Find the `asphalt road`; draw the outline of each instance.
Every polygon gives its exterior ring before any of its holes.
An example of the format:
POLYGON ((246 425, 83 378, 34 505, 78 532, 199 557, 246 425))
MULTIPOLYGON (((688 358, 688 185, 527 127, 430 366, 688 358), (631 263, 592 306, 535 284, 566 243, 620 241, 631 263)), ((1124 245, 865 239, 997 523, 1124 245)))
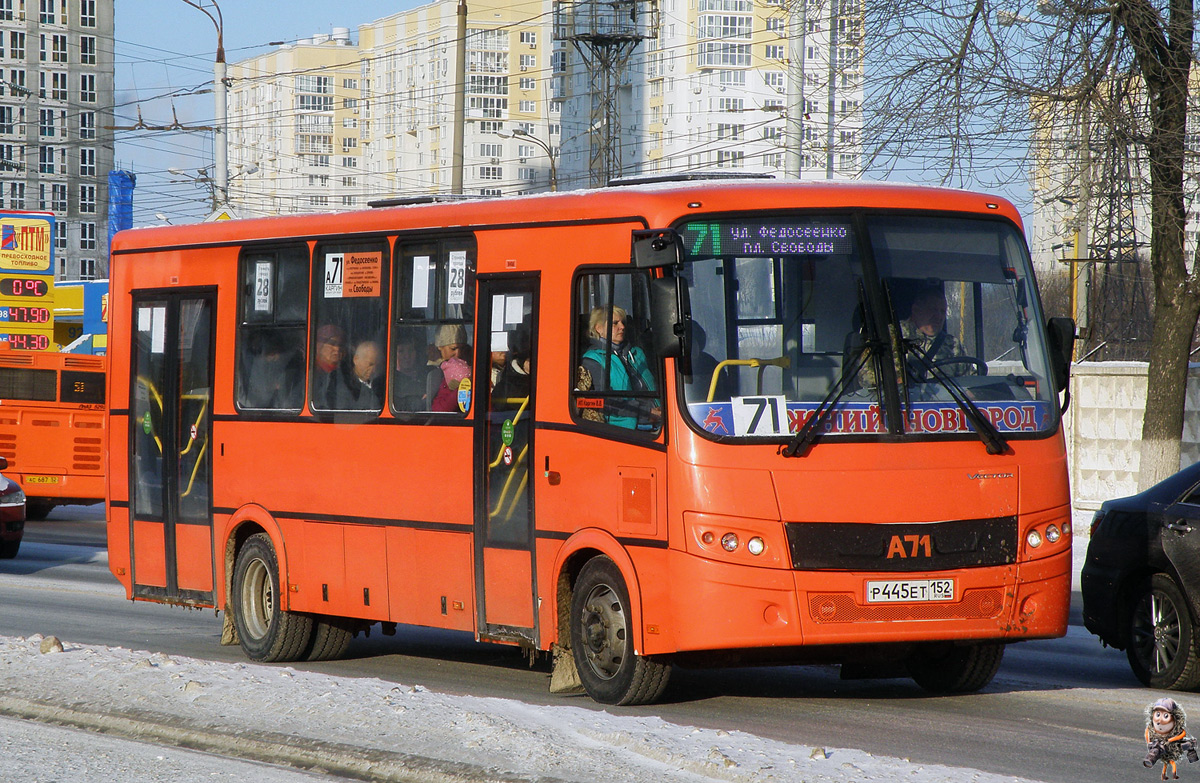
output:
MULTIPOLYGON (((1137 684, 1120 652, 1105 649, 1080 625, 1078 594, 1074 595, 1072 625, 1066 639, 1011 645, 997 678, 981 693, 952 697, 931 697, 908 679, 841 681, 836 667, 822 666, 676 670, 664 703, 646 708, 603 708, 621 714, 655 714, 675 723, 746 731, 799 744, 862 749, 875 754, 978 769, 1056 783, 1126 783, 1131 777, 1152 774, 1143 769, 1142 708, 1158 696, 1137 684)), ((212 610, 192 610, 125 601, 123 591, 107 571, 101 507, 55 509, 48 521, 30 523, 18 558, 0 562, 0 635, 54 634, 72 642, 119 646, 224 661, 245 661, 239 648, 219 646, 220 620, 212 610)), ((291 666, 349 676, 370 676, 455 693, 513 698, 532 703, 562 704, 601 709, 587 698, 550 696, 546 664, 530 665, 517 649, 476 643, 466 634, 402 626, 394 638, 374 634, 354 640, 347 660, 291 666)), ((1178 696, 1186 709, 1192 707, 1189 693, 1178 696)))

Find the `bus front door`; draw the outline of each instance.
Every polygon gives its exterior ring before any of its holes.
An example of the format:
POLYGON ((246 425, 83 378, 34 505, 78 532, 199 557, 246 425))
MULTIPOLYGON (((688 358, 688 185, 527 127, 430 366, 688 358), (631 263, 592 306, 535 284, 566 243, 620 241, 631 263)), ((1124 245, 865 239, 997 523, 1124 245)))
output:
POLYGON ((134 596, 175 603, 210 605, 214 602, 214 570, 212 536, 211 475, 212 471, 211 408, 214 344, 215 291, 134 293, 130 435, 131 453, 131 536, 134 596))
POLYGON ((476 454, 475 573, 479 635, 483 638, 510 641, 536 641, 533 502, 531 492, 534 451, 535 396, 537 279, 527 277, 482 279, 479 284, 479 309, 474 397, 476 406, 475 450, 476 454))

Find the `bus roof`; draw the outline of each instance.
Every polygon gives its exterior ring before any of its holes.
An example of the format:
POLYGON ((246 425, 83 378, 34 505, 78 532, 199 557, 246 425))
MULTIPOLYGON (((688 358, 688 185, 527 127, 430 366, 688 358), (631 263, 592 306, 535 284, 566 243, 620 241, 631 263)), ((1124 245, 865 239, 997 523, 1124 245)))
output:
POLYGON ((663 228, 690 214, 736 213, 753 208, 758 210, 871 208, 969 212, 1003 215, 1022 227, 1016 208, 1006 199, 982 193, 899 183, 869 183, 854 181, 780 181, 756 179, 735 182, 715 181, 657 182, 519 196, 508 196, 394 206, 350 212, 315 213, 133 229, 117 233, 112 244, 113 254, 182 246, 238 244, 245 241, 377 233, 426 228, 478 228, 522 223, 539 224, 626 217, 644 220, 650 228, 663 228))

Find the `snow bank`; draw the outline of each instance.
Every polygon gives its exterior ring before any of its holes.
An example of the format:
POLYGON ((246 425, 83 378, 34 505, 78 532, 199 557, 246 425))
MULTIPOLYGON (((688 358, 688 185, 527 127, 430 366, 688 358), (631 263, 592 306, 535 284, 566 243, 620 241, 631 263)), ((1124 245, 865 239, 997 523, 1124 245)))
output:
POLYGON ((807 783, 902 780, 911 783, 996 783, 1015 779, 966 769, 916 764, 854 750, 791 745, 747 734, 674 725, 654 716, 615 716, 605 712, 566 706, 541 707, 505 699, 452 696, 372 678, 346 678, 276 666, 216 662, 66 642, 62 652, 41 653, 42 637, 0 637, 0 712, 155 742, 381 780, 546 780, 618 783, 721 781, 803 781, 807 783))

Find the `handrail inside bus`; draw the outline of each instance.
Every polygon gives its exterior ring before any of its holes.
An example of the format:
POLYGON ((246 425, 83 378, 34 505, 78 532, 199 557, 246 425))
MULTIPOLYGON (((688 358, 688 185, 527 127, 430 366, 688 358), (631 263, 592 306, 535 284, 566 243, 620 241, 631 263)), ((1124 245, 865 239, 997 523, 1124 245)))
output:
MULTIPOLYGON (((509 405, 520 403, 517 411, 513 418, 512 422, 514 426, 519 423, 521 416, 526 409, 530 398, 527 396, 523 398, 508 398, 495 400, 498 402, 502 402, 509 405)), ((488 465, 489 471, 494 468, 498 467, 503 458, 504 450, 503 445, 498 451, 497 456, 493 462, 488 465)))
POLYGON ((729 359, 719 362, 713 372, 707 396, 707 402, 712 402, 718 382, 719 375, 722 369, 728 366, 746 366, 758 368, 757 387, 757 393, 761 395, 763 374, 768 366, 777 366, 781 368, 790 368, 790 357, 782 356, 769 359, 761 358, 739 359, 729 359))

